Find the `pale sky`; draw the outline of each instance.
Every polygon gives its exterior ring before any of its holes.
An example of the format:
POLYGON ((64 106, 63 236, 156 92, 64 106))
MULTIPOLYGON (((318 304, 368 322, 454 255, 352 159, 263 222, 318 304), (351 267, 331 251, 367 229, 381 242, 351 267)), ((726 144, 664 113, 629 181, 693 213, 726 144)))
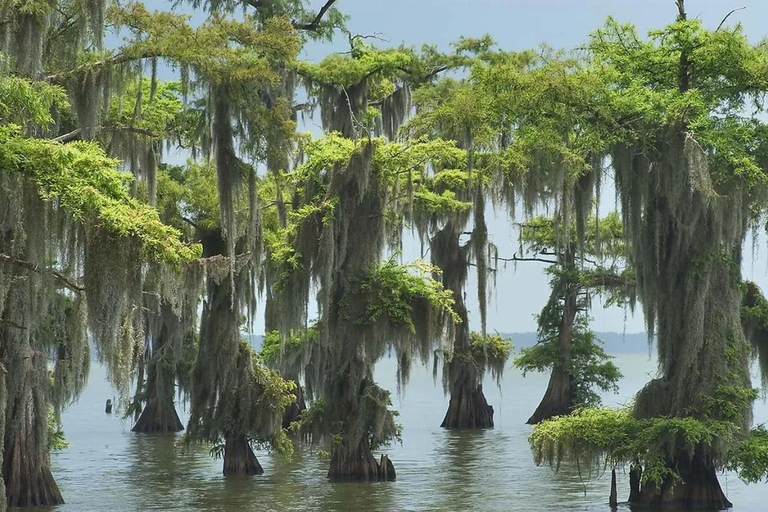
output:
MULTIPOLYGON (((373 41, 380 46, 436 44, 444 51, 461 36, 476 37, 489 33, 504 50, 520 50, 534 48, 543 43, 556 48, 571 48, 584 44, 590 31, 601 26, 608 15, 635 24, 641 32, 660 27, 674 20, 677 12, 674 0, 438 0, 339 0, 336 6, 351 17, 347 25, 353 34, 374 35, 387 41, 373 41)), ((500 269, 497 278, 497 291, 489 306, 488 327, 490 331, 509 332, 535 331, 536 325, 533 316, 544 306, 549 293, 547 278, 540 263, 519 263, 516 270, 511 265, 500 269)), ((748 37, 756 42, 768 34, 768 0, 687 0, 686 7, 689 18, 701 17, 707 27, 714 29, 728 12, 736 8, 747 7, 731 16, 726 25, 741 23, 748 37)), ((618 308, 604 309, 597 300, 594 305, 594 331, 639 332, 645 330, 640 309, 633 314, 618 308)), ((768 291, 768 265, 764 236, 757 241, 753 258, 752 243, 748 240, 743 268, 744 277, 754 280, 768 291)), ((490 237, 499 248, 500 256, 510 256, 519 245, 507 213, 501 210, 489 221, 490 237)), ((346 50, 346 38, 341 34, 333 44, 313 44, 304 51, 304 58, 317 61, 330 52, 346 50)), ((471 329, 480 328, 474 289, 476 281, 472 275, 467 290, 471 329)), ((615 205, 612 180, 609 176, 604 184, 601 215, 606 213, 615 205)), ((419 248, 415 242, 410 242, 405 249, 405 259, 417 256, 419 248)), ((147 1, 148 7, 167 8, 167 1, 147 1)), ((312 0, 311 4, 318 9, 326 0, 312 0)), ((256 327, 256 333, 263 331, 263 319, 256 327)))
MULTIPOLYGON (((504 50, 519 50, 534 48, 543 43, 556 48, 571 48, 582 45, 591 31, 600 26, 608 16, 635 24, 641 32, 661 27, 674 20, 678 10, 673 0, 338 0, 337 7, 350 16, 348 27, 352 33, 377 36, 389 42, 375 41, 379 45, 409 45, 436 44, 444 51, 461 36, 474 37, 490 34, 504 50)), ((497 277, 497 291, 489 306, 487 328, 501 332, 525 332, 537 329, 533 316, 540 311, 549 296, 548 277, 542 272, 546 265, 538 263, 518 263, 516 271, 513 266, 502 267, 497 277)), ((706 27, 716 28, 726 14, 734 8, 747 7, 729 17, 726 26, 741 22, 748 37, 755 42, 768 35, 768 0, 688 0, 685 5, 689 18, 701 17, 706 27)), ((595 300, 592 327, 595 331, 636 332, 645 331, 640 308, 634 313, 618 308, 605 309, 595 300)), ((765 256, 765 236, 758 240, 754 259, 751 240, 747 242, 743 269, 744 277, 754 280, 768 291, 768 260, 765 256)), ((499 247, 500 256, 509 256, 518 248, 517 236, 505 211, 500 211, 489 224, 491 240, 499 247)), ((317 45, 306 50, 305 57, 313 60, 321 58, 331 51, 344 51, 346 42, 342 37, 330 45, 317 45)), ((466 290, 472 329, 480 328, 474 287, 477 279, 472 276, 466 290)), ((612 209, 615 203, 611 176, 602 186, 601 215, 612 209)), ((406 250, 406 257, 419 253, 413 242, 406 250)), ((319 6, 323 1, 313 0, 312 5, 319 6)))

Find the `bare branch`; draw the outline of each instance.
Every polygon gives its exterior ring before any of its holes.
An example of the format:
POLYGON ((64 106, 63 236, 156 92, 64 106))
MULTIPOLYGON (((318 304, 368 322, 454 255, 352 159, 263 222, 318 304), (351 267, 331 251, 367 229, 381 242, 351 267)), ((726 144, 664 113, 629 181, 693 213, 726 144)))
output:
POLYGON ((745 5, 744 7, 736 8, 730 11, 722 20, 715 31, 716 32, 718 32, 722 27, 728 18, 733 14, 738 11, 747 9, 745 5))
MULTIPOLYGON (((303 24, 295 22, 292 23, 293 27, 298 30, 313 31, 317 31, 323 18, 327 12, 333 5, 337 0, 327 0, 326 2, 318 12, 312 22, 307 24, 303 24)), ((258 0, 255 2, 261 4, 262 2, 258 0)))
POLYGON ((0 262, 12 264, 43 275, 49 275, 65 287, 76 293, 80 293, 85 291, 84 286, 74 281, 57 271, 40 267, 40 266, 33 263, 15 258, 9 255, 0 253, 0 262))

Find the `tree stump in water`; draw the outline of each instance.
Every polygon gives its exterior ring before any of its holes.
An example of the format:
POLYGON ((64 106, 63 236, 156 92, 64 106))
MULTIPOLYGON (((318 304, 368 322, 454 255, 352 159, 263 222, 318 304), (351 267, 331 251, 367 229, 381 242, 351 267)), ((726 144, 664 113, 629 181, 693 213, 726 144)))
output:
POLYGON ((112 406, 112 401, 111 399, 107 399, 106 401, 105 408, 105 413, 107 414, 111 414, 112 412, 113 404, 112 406))
POLYGON ((243 437, 228 438, 225 442, 223 472, 224 476, 250 476, 264 473, 264 471, 247 440, 243 437))
POLYGON ((396 474, 395 469, 393 464, 387 455, 382 454, 380 459, 379 466, 379 481, 396 481, 396 474))
POLYGON ((617 489, 616 470, 613 467, 611 478, 611 487, 609 501, 610 506, 615 509, 618 504, 617 489))

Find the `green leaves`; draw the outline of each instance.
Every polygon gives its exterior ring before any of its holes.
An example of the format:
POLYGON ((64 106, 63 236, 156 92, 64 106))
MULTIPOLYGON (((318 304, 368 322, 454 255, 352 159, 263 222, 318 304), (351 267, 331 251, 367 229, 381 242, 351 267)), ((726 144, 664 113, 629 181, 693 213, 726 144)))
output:
POLYGON ((107 156, 97 144, 81 142, 64 145, 47 140, 25 138, 18 135, 18 131, 12 127, 2 127, 0 131, 0 168, 4 172, 16 172, 30 179, 37 187, 40 197, 48 201, 54 201, 76 218, 100 226, 115 236, 135 238, 139 241, 146 257, 153 260, 174 265, 179 265, 200 255, 200 247, 187 245, 181 242, 179 231, 161 223, 156 210, 130 197, 127 186, 130 177, 116 170, 117 162, 107 156))
POLYGON ((426 300, 435 310, 451 316, 456 323, 460 322, 460 318, 452 308, 454 301, 451 291, 444 289, 441 283, 432 278, 431 274, 439 273, 439 269, 422 261, 404 265, 397 264, 394 258, 387 262, 372 268, 366 277, 360 284, 359 288, 369 299, 366 304, 364 316, 357 321, 361 323, 374 323, 383 318, 394 324, 407 326, 411 332, 415 332, 414 320, 412 315, 414 301, 418 299, 426 300))
MULTIPOLYGON (((639 464, 644 467, 643 483, 659 485, 670 477, 677 478, 675 468, 668 465, 665 461, 675 457, 681 448, 692 457, 697 447, 707 454, 719 468, 725 466, 727 448, 732 447, 739 428, 729 422, 703 420, 689 417, 636 420, 627 411, 612 409, 579 409, 571 415, 553 418, 535 425, 529 438, 536 464, 546 463, 556 468, 563 462, 579 462, 589 467, 603 462, 608 466, 639 464)), ((759 452, 751 451, 754 456, 759 452)))

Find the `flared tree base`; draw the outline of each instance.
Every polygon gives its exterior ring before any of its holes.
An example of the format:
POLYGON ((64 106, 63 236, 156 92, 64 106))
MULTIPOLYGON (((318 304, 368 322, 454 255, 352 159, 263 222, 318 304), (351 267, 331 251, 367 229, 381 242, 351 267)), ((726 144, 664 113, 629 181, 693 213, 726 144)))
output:
POLYGON ((545 394, 532 416, 528 419, 526 423, 531 425, 539 423, 557 416, 563 416, 571 414, 573 407, 573 400, 571 393, 570 376, 563 372, 553 371, 545 394))
POLYGON ((682 482, 665 482, 659 487, 651 485, 640 488, 636 488, 640 475, 635 469, 635 477, 631 483, 630 504, 636 508, 646 508, 650 510, 669 509, 669 508, 691 510, 697 509, 720 510, 731 508, 732 504, 726 497, 719 483, 715 468, 704 464, 699 458, 695 457, 691 460, 683 455, 677 462, 677 466, 682 482))
POLYGON ((473 389, 464 386, 452 392, 448 410, 440 427, 451 429, 483 429, 494 427, 493 418, 494 411, 492 406, 488 404, 483 392, 481 384, 473 389))
POLYGON ((362 446, 350 453, 342 448, 335 449, 332 454, 328 477, 331 481, 352 482, 369 482, 396 481, 396 472, 393 464, 387 455, 382 455, 379 461, 376 460, 368 446, 362 446))
POLYGON ((145 406, 142 412, 131 431, 138 433, 173 433, 185 430, 181 422, 172 402, 161 408, 157 406, 156 402, 150 401, 145 406))
POLYGON ((36 471, 26 471, 22 468, 16 468, 4 477, 6 481, 6 496, 8 507, 21 507, 54 506, 64 504, 62 495, 48 467, 44 466, 36 471))
POLYGON ((253 451, 249 443, 243 438, 233 438, 225 441, 223 476, 251 476, 265 473, 253 451))

